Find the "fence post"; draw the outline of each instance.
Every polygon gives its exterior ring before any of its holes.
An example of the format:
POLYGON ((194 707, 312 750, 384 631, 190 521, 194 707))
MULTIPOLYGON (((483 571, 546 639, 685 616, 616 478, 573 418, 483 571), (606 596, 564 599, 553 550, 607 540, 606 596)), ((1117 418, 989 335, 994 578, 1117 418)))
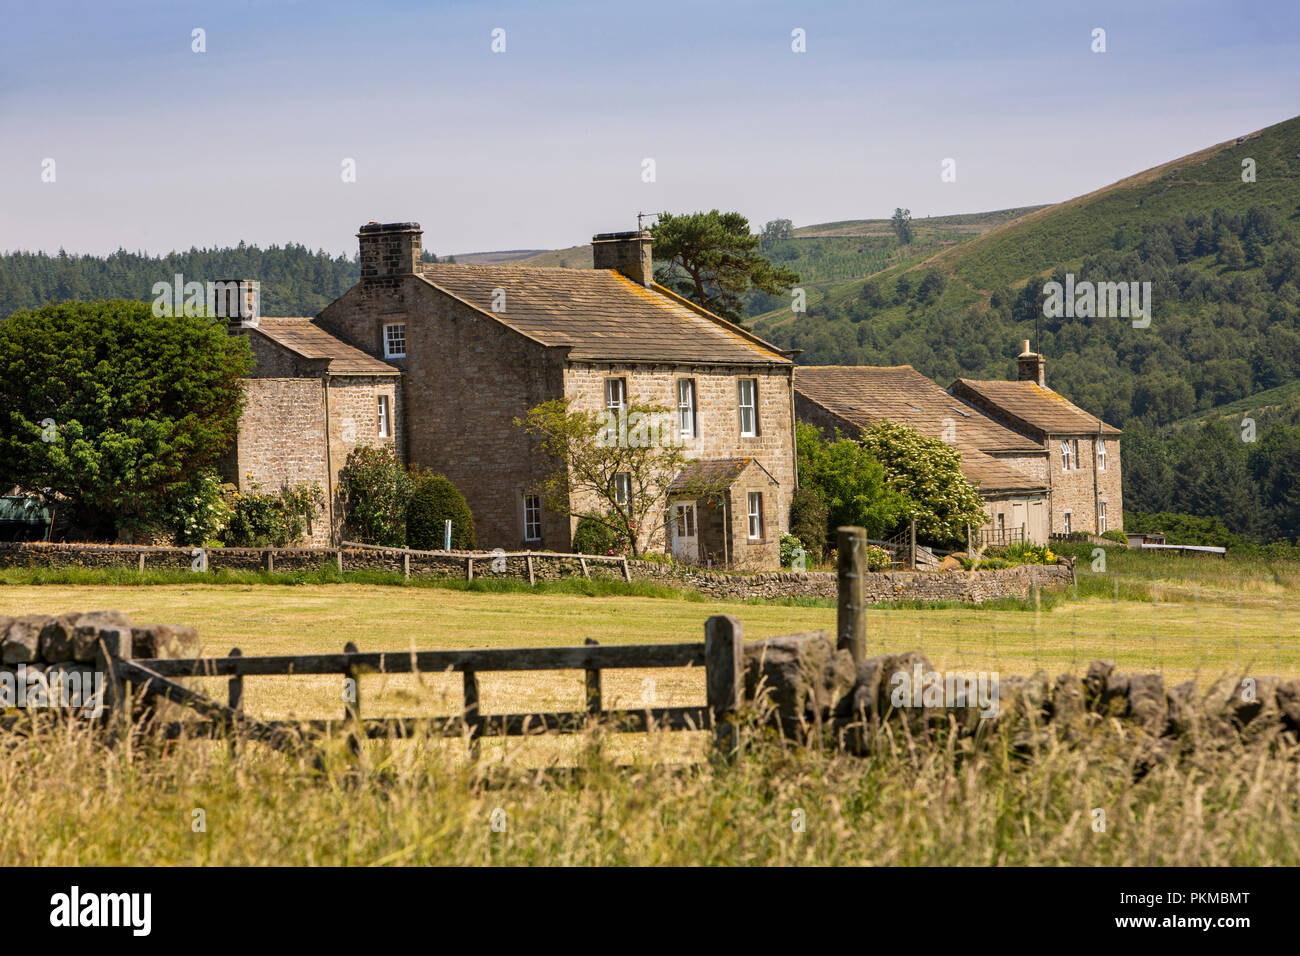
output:
POLYGON ((472 582, 474 578, 474 558, 471 556, 466 558, 466 578, 468 582, 472 582))
POLYGON ((526 563, 529 583, 530 587, 535 586, 535 579, 533 553, 530 551, 526 553, 526 563))
MULTIPOLYGON (((244 686, 244 680, 242 675, 232 675, 228 682, 228 705, 231 709, 242 713, 243 708, 242 701, 244 686)), ((236 735, 238 731, 236 726, 232 726, 229 731, 228 746, 231 757, 235 757, 237 753, 237 744, 236 735)), ((242 656, 241 648, 235 647, 230 652, 228 656, 232 658, 237 658, 242 656)))
POLYGON ((266 568, 269 573, 273 573, 275 569, 274 549, 266 549, 266 568))
POLYGON ((734 717, 743 698, 743 642, 741 621, 731 615, 712 615, 705 623, 706 698, 713 725, 715 747, 729 760, 739 751, 738 728, 734 717))
POLYGON ((479 752, 479 739, 482 730, 479 706, 479 688, 476 673, 472 670, 463 670, 464 714, 464 722, 470 733, 469 755, 471 759, 477 759, 479 752))
POLYGON ((120 676, 116 661, 132 659, 132 629, 114 625, 114 629, 101 629, 96 653, 96 670, 105 675, 105 705, 110 741, 126 740, 129 744, 132 719, 131 709, 132 699, 132 684, 120 676))
POLYGON ((916 568, 916 556, 917 552, 916 541, 916 522, 915 517, 910 518, 909 533, 910 540, 909 549, 909 569, 914 571, 916 568))
POLYGON ((404 580, 410 581, 410 556, 409 552, 403 553, 403 566, 404 580))
POLYGON ((837 528, 837 649, 849 649, 856 669, 864 661, 866 642, 864 578, 866 571, 865 551, 866 529, 855 525, 837 528))
POLYGON ((584 579, 590 577, 588 568, 587 563, 585 557, 580 557, 580 564, 584 579))
MULTIPOLYGON (((350 666, 344 669, 345 680, 351 680, 352 700, 348 701, 345 696, 345 711, 344 720, 349 729, 347 740, 347 748, 351 756, 355 759, 360 757, 361 745, 357 733, 360 723, 360 691, 359 682, 356 671, 350 666)), ((359 653, 356 644, 350 641, 345 644, 344 653, 350 654, 359 653)))
POLYGON ((627 557, 625 555, 622 560, 622 568, 625 581, 630 583, 631 579, 630 570, 627 557))
POLYGON ((342 574, 343 568, 343 550, 339 549, 336 553, 337 570, 342 574))
POLYGON ((145 569, 145 553, 143 550, 139 552, 138 569, 141 574, 143 574, 145 569))
MULTIPOLYGON (((586 708, 588 715, 598 718, 602 709, 602 696, 601 671, 597 668, 587 668, 585 672, 586 708)), ((598 641, 592 638, 586 638, 584 642, 585 646, 598 646, 598 641)))
POLYGON ((968 556, 971 556, 972 550, 972 530, 971 525, 967 522, 966 529, 966 552, 968 556))

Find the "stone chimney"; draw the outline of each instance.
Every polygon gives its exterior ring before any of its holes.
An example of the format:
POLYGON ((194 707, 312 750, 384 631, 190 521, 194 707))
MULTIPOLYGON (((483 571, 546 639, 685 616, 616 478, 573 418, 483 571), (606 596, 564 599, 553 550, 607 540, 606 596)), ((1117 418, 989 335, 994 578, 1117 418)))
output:
POLYGON ((226 319, 229 327, 257 327, 260 316, 260 281, 252 279, 228 279, 209 282, 207 286, 207 310, 210 315, 226 319))
POLYGON ((419 271, 422 259, 422 230, 420 224, 415 222, 385 223, 371 222, 360 227, 358 234, 360 253, 361 279, 414 275, 419 271))
POLYGON ((1018 376, 1019 381, 1034 381, 1041 387, 1045 387, 1045 360, 1041 354, 1030 352, 1029 345, 1029 340, 1022 340, 1022 352, 1017 356, 1018 376))
POLYGON ((592 239, 594 269, 614 269, 642 286, 649 286, 653 281, 651 234, 645 231, 631 231, 627 232, 597 234, 592 239))

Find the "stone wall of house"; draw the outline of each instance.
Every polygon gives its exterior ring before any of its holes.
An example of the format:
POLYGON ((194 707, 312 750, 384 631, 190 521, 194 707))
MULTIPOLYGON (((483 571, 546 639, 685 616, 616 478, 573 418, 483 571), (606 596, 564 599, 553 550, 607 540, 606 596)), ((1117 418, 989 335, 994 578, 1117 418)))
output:
MULTIPOLYGON (((243 380, 246 404, 234 446, 223 459, 220 469, 223 479, 234 484, 242 491, 251 491, 255 486, 265 493, 277 491, 281 486, 315 481, 323 491, 329 486, 325 446, 325 405, 322 379, 313 378, 253 378, 243 380)), ((310 543, 324 544, 330 541, 329 521, 325 515, 312 523, 310 543)))
MULTIPOLYGON (((363 281, 321 313, 320 324, 360 349, 383 358, 381 338, 384 323, 406 322, 407 359, 386 360, 405 371, 401 399, 405 446, 409 462, 445 474, 464 493, 475 519, 478 546, 516 550, 524 547, 523 494, 542 477, 529 437, 513 422, 531 407, 563 394, 562 350, 547 348, 461 302, 440 293, 421 278, 410 276, 400 279, 363 281)), ((567 551, 571 542, 570 520, 542 509, 542 540, 529 545, 567 551)))
MULTIPOLYGON (((628 402, 635 405, 657 405, 671 410, 665 419, 670 440, 676 440, 677 382, 686 378, 695 382, 696 408, 696 436, 682 439, 682 450, 687 458, 714 459, 753 457, 776 479, 777 487, 765 491, 765 510, 772 523, 772 540, 778 540, 788 527, 789 502, 796 485, 790 367, 757 366, 751 369, 724 369, 703 365, 693 366, 571 363, 564 372, 564 393, 575 409, 593 412, 605 411, 605 381, 610 378, 626 379, 628 402), (758 402, 758 435, 749 438, 740 435, 738 379, 757 378, 758 402)), ((760 562, 771 549, 761 545, 750 558, 760 562)), ((746 536, 741 535, 739 553, 751 550, 746 536)), ((646 544, 663 548, 661 540, 646 544)), ((764 566, 776 567, 778 562, 773 559, 764 566)))
POLYGON ((746 468, 729 489, 730 505, 728 509, 729 525, 727 532, 729 536, 727 555, 732 570, 747 571, 775 570, 780 567, 780 538, 788 526, 788 495, 782 496, 780 487, 759 468, 752 466, 746 468), (761 494, 762 533, 760 539, 749 538, 748 495, 751 491, 761 494))
POLYGON ((1098 471, 1096 467, 1096 437, 1053 435, 1047 441, 1051 474, 1052 504, 1052 533, 1065 532, 1065 512, 1071 512, 1070 530, 1099 533, 1097 502, 1107 502, 1107 530, 1122 530, 1122 499, 1121 494, 1119 441, 1113 438, 1107 439, 1107 459, 1105 471, 1098 471), (1078 467, 1066 471, 1062 466, 1061 441, 1078 442, 1078 467))

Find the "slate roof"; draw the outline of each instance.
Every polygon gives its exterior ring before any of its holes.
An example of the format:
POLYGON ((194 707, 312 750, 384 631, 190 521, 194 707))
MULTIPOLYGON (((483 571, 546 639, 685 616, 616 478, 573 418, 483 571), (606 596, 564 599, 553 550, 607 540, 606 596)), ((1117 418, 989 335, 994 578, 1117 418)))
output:
POLYGON ((947 420, 954 424, 957 441, 951 443, 960 455, 963 475, 983 493, 1033 493, 1047 490, 1045 485, 989 454, 1043 454, 1042 445, 995 422, 980 411, 955 398, 910 366, 879 367, 861 366, 796 366, 794 383, 796 392, 852 425, 867 428, 881 419, 905 424, 930 437, 943 439, 947 420))
POLYGON ((929 437, 943 438, 946 418, 956 425, 957 445, 988 453, 1043 452, 1042 444, 1009 429, 952 395, 909 365, 888 367, 852 366, 800 366, 795 369, 795 392, 854 424, 866 428, 878 421, 885 420, 908 424, 929 437))
POLYGON ((788 365, 792 362, 776 348, 731 323, 705 312, 657 285, 646 288, 614 271, 491 265, 423 264, 422 277, 435 287, 466 302, 507 325, 547 345, 570 347, 570 360, 650 361, 669 363, 788 365), (492 308, 495 289, 505 291, 505 312, 494 312, 492 308))
POLYGON ((400 370, 342 341, 317 325, 310 318, 296 317, 260 317, 252 331, 259 332, 276 343, 304 358, 328 361, 328 373, 334 375, 401 375, 400 370))
POLYGON ((771 473, 752 457, 719 459, 697 459, 687 463, 669 485, 668 493, 691 491, 702 488, 713 489, 730 486, 751 464, 756 465, 772 478, 771 473))
POLYGON ((1106 437, 1119 437, 1121 431, 1086 412, 1052 389, 1043 387, 1032 381, 983 381, 958 378, 950 388, 955 396, 960 397, 964 394, 1003 411, 1009 419, 1029 429, 1052 435, 1097 435, 1100 427, 1100 434, 1106 437))

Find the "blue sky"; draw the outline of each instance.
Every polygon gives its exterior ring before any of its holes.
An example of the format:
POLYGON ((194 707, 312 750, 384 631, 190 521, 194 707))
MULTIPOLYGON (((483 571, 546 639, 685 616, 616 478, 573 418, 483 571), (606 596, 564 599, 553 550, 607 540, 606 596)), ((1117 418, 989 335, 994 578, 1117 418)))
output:
POLYGON ((633 228, 637 211, 738 209, 756 225, 781 216, 798 224, 889 215, 900 204, 919 217, 1064 200, 1190 152, 1300 113, 1300 3, 1272 2, 975 2, 716 3, 534 2, 72 2, 8 3, 0 40, 0 249, 94 252, 294 241, 352 255, 357 225, 369 221, 420 220, 428 248, 440 254, 510 248, 553 248, 583 243, 595 232, 633 228), (957 182, 940 182, 940 163, 955 158, 957 182), (1091 52, 1093 29, 1106 30, 1106 53, 1091 52), (806 53, 791 52, 791 31, 806 32, 806 53), (206 32, 206 53, 191 51, 193 29, 206 32), (505 53, 490 50, 495 28, 505 29, 505 53), (55 182, 40 181, 46 158, 55 159, 55 182), (356 162, 356 182, 341 181, 346 158, 356 162), (641 179, 645 158, 655 160, 655 182, 641 179))

